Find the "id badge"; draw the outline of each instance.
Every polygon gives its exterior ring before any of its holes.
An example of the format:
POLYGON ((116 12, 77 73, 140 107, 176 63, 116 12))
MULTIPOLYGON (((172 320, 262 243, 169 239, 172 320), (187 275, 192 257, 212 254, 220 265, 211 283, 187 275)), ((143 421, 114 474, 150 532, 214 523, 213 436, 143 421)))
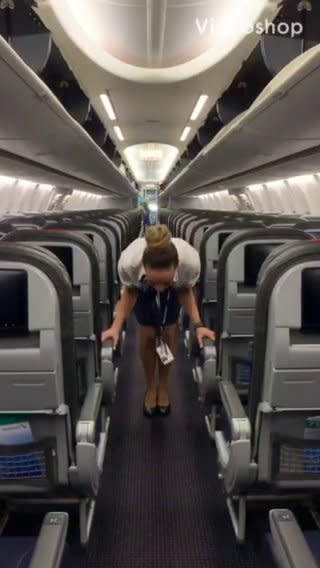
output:
POLYGON ((157 353, 163 365, 167 365, 173 362, 174 361, 174 357, 171 351, 166 343, 161 339, 160 339, 156 348, 157 353))

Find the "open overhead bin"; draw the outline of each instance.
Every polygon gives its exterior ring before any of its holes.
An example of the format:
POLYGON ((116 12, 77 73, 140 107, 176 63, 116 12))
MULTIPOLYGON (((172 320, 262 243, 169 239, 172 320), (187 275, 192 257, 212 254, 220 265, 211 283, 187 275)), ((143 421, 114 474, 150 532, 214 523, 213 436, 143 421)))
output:
POLYGON ((20 58, 4 39, 0 35, 0 73, 1 77, 0 90, 0 171, 2 175, 28 177, 36 181, 85 189, 95 189, 122 196, 132 196, 137 192, 134 188, 88 134, 68 113, 49 89, 20 58))
POLYGON ((320 168, 320 102, 318 89, 320 81, 320 45, 316 45, 287 65, 267 86, 248 109, 223 128, 216 136, 178 176, 172 180, 163 193, 163 198, 202 191, 207 187, 211 189, 237 187, 250 183, 262 181, 265 173, 269 175, 289 172, 289 175, 297 175, 302 172, 312 173, 312 168, 320 168))

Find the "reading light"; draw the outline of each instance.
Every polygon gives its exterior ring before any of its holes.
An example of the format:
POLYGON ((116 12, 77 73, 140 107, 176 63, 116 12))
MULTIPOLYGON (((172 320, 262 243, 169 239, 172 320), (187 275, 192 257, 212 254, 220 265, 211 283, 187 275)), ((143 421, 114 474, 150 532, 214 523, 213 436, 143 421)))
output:
POLYGON ((115 132, 117 136, 120 141, 124 141, 124 137, 121 129, 119 126, 115 126, 114 129, 115 132))
POLYGON ((196 121, 199 116, 201 112, 209 97, 207 96, 209 95, 201 95, 198 100, 194 108, 190 118, 191 121, 196 121))
POLYGON ((109 119, 113 121, 116 120, 116 115, 112 104, 110 98, 107 94, 102 94, 101 96, 100 94, 100 99, 109 117, 109 119))
POLYGON ((188 136, 191 131, 191 127, 190 126, 186 126, 188 127, 185 127, 181 136, 180 141, 183 142, 187 139, 188 136))

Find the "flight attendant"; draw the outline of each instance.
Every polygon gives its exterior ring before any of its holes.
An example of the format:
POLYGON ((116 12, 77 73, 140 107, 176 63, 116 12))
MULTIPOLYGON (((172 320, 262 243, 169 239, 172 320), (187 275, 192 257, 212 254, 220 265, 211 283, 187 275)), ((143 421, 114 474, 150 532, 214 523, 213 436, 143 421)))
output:
POLYGON ((143 203, 144 215, 143 221, 144 225, 144 232, 149 227, 151 223, 150 220, 150 213, 147 201, 143 203))
POLYGON ((204 338, 214 339, 214 332, 205 327, 201 321, 193 289, 200 275, 200 261, 198 253, 190 244, 180 238, 172 238, 168 228, 162 225, 148 227, 145 237, 134 240, 122 253, 118 264, 119 276, 123 286, 122 294, 112 326, 102 334, 102 340, 112 339, 117 345, 123 325, 134 309, 139 328, 140 352, 146 378, 146 394, 144 402, 144 414, 151 417, 156 414, 167 415, 170 411, 168 380, 170 371, 177 352, 178 336, 178 321, 181 305, 186 309, 195 328, 200 347, 204 338), (156 379, 157 362, 158 364, 158 385, 156 379))

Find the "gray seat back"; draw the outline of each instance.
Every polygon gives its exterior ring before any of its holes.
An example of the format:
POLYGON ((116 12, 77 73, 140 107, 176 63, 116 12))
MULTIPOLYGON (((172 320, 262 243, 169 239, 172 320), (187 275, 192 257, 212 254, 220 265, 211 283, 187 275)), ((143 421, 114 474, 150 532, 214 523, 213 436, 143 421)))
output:
POLYGON ((256 303, 257 281, 260 268, 267 257, 275 248, 289 241, 296 240, 310 240, 309 236, 299 230, 289 229, 256 229, 239 232, 229 237, 222 249, 218 263, 217 290, 218 307, 217 312, 218 356, 218 370, 222 377, 232 379, 241 390, 247 392, 251 371, 251 343, 254 332, 254 320, 256 303))
POLYGON ((211 225, 211 223, 209 219, 201 219, 195 224, 194 225, 190 235, 190 243, 195 249, 199 251, 201 242, 204 235, 211 225))
POLYGON ((223 245, 226 239, 235 232, 241 230, 249 229, 253 226, 249 224, 230 222, 218 222, 209 227, 203 235, 200 246, 201 271, 200 284, 200 296, 202 304, 202 316, 205 324, 215 330, 216 325, 217 282, 217 272, 219 256, 223 245))
POLYGON ((28 247, 9 243, 0 243, 0 382, 1 386, 0 411, 2 429, 0 439, 0 488, 2 495, 19 492, 48 492, 56 485, 68 485, 68 470, 71 457, 68 452, 73 443, 73 433, 80 410, 80 398, 76 371, 72 311, 72 289, 66 270, 56 257, 43 249, 33 246, 28 247))
POLYGON ((200 254, 202 270, 202 288, 203 300, 208 301, 217 301, 217 289, 216 285, 217 279, 217 272, 219 256, 223 245, 226 239, 234 233, 241 230, 251 229, 255 226, 249 224, 226 222, 219 222, 211 226, 203 235, 200 246, 200 254))
POLYGON ((100 301, 102 305, 109 302, 109 292, 112 287, 113 278, 112 259, 112 246, 107 232, 93 223, 71 221, 66 223, 56 222, 53 226, 49 226, 50 229, 74 232, 90 239, 94 247, 98 258, 99 266, 99 282, 100 289, 99 293, 100 301))
POLYGON ((70 231, 19 230, 8 234, 3 240, 35 243, 54 253, 63 263, 67 269, 72 286, 73 315, 74 333, 77 340, 77 354, 83 377, 84 383, 93 379, 100 371, 101 332, 102 328, 99 304, 99 267, 95 249, 89 238, 70 231))
POLYGON ((193 222, 198 220, 198 217, 190 214, 189 216, 185 216, 183 220, 180 225, 180 238, 187 240, 186 235, 188 229, 190 232, 190 224, 191 226, 193 222))
POLYGON ((183 212, 185 213, 180 213, 175 222, 175 236, 178 238, 183 238, 181 237, 182 233, 182 228, 184 224, 185 223, 189 220, 191 220, 193 216, 193 214, 189 212, 189 213, 183 212))
POLYGON ((114 226, 114 227, 117 232, 119 239, 121 247, 121 251, 126 246, 127 234, 127 225, 126 220, 122 217, 121 216, 117 217, 111 216, 113 217, 108 217, 108 223, 109 223, 114 226))
POLYGON ((180 228, 180 237, 186 240, 186 232, 190 224, 194 221, 198 219, 198 216, 194 214, 190 214, 190 216, 189 216, 182 221, 180 228))
POLYGON ((319 244, 315 242, 293 244, 279 249, 279 254, 262 268, 257 299, 257 308, 255 322, 255 343, 252 382, 250 388, 248 413, 253 429, 253 456, 258 462, 258 481, 268 482, 280 487, 308 489, 320 487, 320 304, 319 296, 320 276, 320 251, 319 244))
POLYGON ((195 216, 190 219, 185 228, 184 235, 185 233, 185 235, 184 239, 188 242, 190 243, 191 239, 191 235, 193 230, 195 226, 199 221, 199 218, 195 216))

